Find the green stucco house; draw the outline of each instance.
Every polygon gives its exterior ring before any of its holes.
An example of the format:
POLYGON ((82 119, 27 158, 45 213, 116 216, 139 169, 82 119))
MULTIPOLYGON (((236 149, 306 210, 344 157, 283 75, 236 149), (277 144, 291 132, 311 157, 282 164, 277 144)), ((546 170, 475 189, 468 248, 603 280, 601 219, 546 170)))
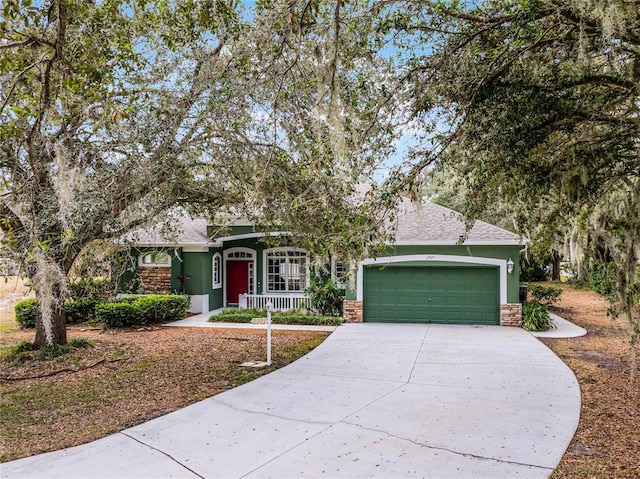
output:
MULTIPOLYGON (((519 254, 523 240, 512 232, 478 221, 466 236, 464 223, 454 211, 432 203, 417 204, 406 201, 400 205, 397 217, 395 240, 381 257, 363 259, 358 264, 355 281, 344 281, 345 267, 340 261, 332 261, 331 271, 335 281, 345 289, 344 321, 417 322, 518 325, 521 319, 521 306, 519 302, 519 254)), ((206 312, 225 307, 263 307, 269 301, 278 309, 297 308, 305 297, 304 289, 309 285, 309 254, 303 249, 292 247, 269 247, 261 240, 266 235, 241 218, 231 219, 224 233, 217 233, 205 220, 182 218, 177 221, 176 235, 168 241, 158 227, 137 234, 134 255, 137 261, 128 279, 137 278, 142 292, 183 291, 191 295, 191 312, 206 312)))

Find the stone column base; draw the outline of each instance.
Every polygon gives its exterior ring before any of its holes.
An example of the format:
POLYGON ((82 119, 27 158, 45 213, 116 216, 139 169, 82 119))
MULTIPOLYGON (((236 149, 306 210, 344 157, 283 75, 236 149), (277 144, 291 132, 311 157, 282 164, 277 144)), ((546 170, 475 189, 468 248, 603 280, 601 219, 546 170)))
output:
POLYGON ((344 322, 349 323, 359 323, 363 322, 363 305, 362 301, 348 300, 344 300, 343 305, 343 316, 344 322))
POLYGON ((515 326, 517 327, 521 325, 522 317, 522 305, 519 303, 514 303, 510 304, 502 304, 500 308, 500 326, 515 326))

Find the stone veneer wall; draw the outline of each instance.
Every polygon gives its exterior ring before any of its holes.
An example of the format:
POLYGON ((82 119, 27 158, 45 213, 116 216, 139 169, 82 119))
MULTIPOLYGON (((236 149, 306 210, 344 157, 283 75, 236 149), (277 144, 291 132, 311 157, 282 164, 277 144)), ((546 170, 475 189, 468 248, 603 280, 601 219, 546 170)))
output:
POLYGON ((140 293, 171 293, 171 267, 139 267, 138 271, 141 283, 140 288, 140 293))
POLYGON ((359 323, 363 322, 363 305, 362 301, 348 300, 344 300, 343 305, 343 318, 346 323, 359 323))
POLYGON ((515 303, 513 304, 502 304, 500 308, 500 325, 505 326, 520 326, 522 319, 522 305, 519 303, 515 303))

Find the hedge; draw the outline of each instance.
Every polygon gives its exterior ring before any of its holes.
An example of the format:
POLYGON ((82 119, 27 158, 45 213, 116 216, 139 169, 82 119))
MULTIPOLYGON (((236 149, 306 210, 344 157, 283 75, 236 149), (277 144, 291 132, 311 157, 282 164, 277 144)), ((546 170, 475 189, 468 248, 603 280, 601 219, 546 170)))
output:
POLYGON ((183 319, 190 304, 189 297, 180 295, 149 295, 137 297, 126 297, 113 302, 99 304, 96 308, 96 318, 108 327, 120 327, 150 324, 183 319))
POLYGON ((183 319, 185 316, 190 303, 189 297, 181 295, 151 295, 139 297, 131 303, 143 319, 144 323, 158 323, 183 319))
MULTIPOLYGON (((94 309, 98 302, 94 300, 82 300, 80 301, 70 301, 65 303, 65 310, 67 323, 83 322, 94 318, 95 314, 94 309)), ((35 298, 28 298, 17 303, 14 308, 17 322, 24 328, 32 328, 36 326, 37 310, 37 303, 35 298)))
MULTIPOLYGON (((134 296, 104 301, 90 300, 70 301, 65 303, 66 318, 67 323, 82 322, 95 319, 109 327, 121 327, 162 322, 183 319, 189 306, 189 297, 180 295, 148 295, 146 296, 134 296)), ((17 322, 24 328, 35 328, 37 313, 37 306, 36 299, 28 298, 16 304, 15 309, 17 322)))

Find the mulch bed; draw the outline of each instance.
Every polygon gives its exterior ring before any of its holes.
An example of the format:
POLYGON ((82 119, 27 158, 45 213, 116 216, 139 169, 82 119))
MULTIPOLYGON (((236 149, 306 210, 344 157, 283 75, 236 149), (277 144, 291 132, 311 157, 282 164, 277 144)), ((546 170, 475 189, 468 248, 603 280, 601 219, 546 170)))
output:
POLYGON ((573 371, 580 384, 582 396, 582 407, 579 427, 560 464, 551 478, 626 478, 640 478, 640 382, 637 374, 631 383, 631 353, 628 328, 623 319, 613 319, 607 316, 608 301, 592 291, 575 289, 563 284, 564 291, 555 312, 566 319, 587 329, 588 333, 585 337, 566 339, 542 339, 573 371))

